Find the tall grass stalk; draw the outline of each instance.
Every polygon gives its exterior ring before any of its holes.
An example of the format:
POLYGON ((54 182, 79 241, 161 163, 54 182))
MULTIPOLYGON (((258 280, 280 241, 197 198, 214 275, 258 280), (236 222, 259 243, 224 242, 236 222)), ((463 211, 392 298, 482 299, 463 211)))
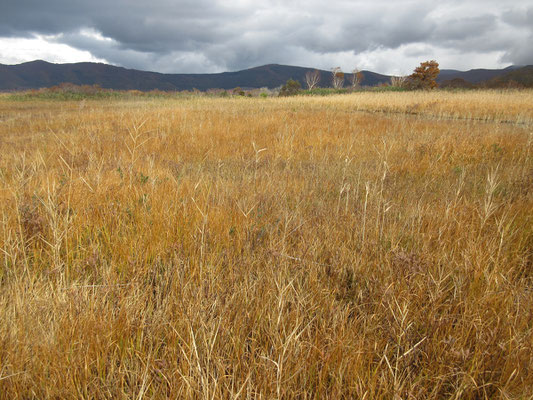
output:
POLYGON ((193 96, 139 96, 78 100, 10 100, 9 96, 0 96, 0 378, 0 399, 117 398, 287 399, 322 398, 403 399, 524 399, 533 396, 532 262, 533 236, 533 163, 531 152, 533 117, 533 91, 424 92, 361 92, 329 97, 257 98, 193 96))

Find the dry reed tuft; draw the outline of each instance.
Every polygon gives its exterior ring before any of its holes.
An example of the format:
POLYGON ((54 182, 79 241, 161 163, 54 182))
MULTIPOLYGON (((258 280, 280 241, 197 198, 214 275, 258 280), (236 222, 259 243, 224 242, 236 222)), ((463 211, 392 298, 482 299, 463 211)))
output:
POLYGON ((366 398, 465 398, 527 398, 533 395, 533 178, 533 91, 481 91, 460 93, 359 93, 325 98, 221 99, 198 98, 86 101, 82 108, 77 102, 0 102, 0 398, 366 398))

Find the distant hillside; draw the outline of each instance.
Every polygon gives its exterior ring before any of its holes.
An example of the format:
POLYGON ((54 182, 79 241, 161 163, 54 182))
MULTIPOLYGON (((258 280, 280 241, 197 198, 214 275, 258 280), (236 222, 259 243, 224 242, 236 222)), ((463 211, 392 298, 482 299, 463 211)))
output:
POLYGON ((453 79, 442 81, 438 84, 440 88, 453 89, 472 89, 476 87, 476 85, 465 80, 466 79, 460 78, 453 78, 453 79))
MULTIPOLYGON (((265 87, 274 88, 282 85, 289 79, 298 80, 305 87, 305 74, 313 69, 307 68, 272 64, 240 71, 211 74, 166 74, 129 69, 98 63, 53 64, 43 61, 34 61, 17 65, 0 65, 0 90, 18 90, 35 89, 54 86, 67 82, 79 85, 99 85, 104 88, 120 90, 138 90, 147 91, 157 89, 167 91, 199 89, 203 91, 211 88, 232 89, 239 86, 245 88, 256 88, 265 87)), ((372 86, 389 81, 390 77, 367 71, 363 71, 364 77, 362 84, 368 86, 372 86)), ((330 86, 331 72, 327 71, 321 71, 321 86, 330 86)), ((350 74, 346 74, 347 80, 350 74)))
POLYGON ((445 81, 450 81, 456 79, 461 79, 472 84, 476 84, 493 78, 504 74, 518 67, 511 66, 504 69, 474 69, 467 71, 460 71, 456 70, 446 69, 441 70, 437 80, 438 84, 445 81))
POLYGON ((533 65, 529 65, 524 67, 512 70, 502 75, 493 78, 485 82, 484 81, 484 86, 493 88, 508 87, 533 87, 533 65))
MULTIPOLYGON (((100 63, 55 64, 42 61, 34 61, 17 65, 0 65, 0 91, 7 91, 34 89, 50 87, 65 83, 71 83, 77 85, 99 85, 103 88, 119 90, 135 90, 148 91, 152 90, 175 91, 198 89, 204 91, 209 89, 257 88, 265 87, 272 88, 281 86, 289 79, 298 80, 305 88, 305 74, 315 69, 301 67, 272 64, 239 71, 210 74, 166 74, 129 69, 100 63)), ((522 86, 531 86, 531 67, 510 67, 503 69, 477 69, 468 71, 442 70, 438 77, 437 81, 445 86, 470 87, 481 83, 494 86, 504 86, 510 81, 518 82, 522 86)), ((390 76, 379 74, 369 71, 362 71, 364 76, 362 86, 373 86, 390 82, 390 76)), ((319 86, 326 87, 331 86, 331 71, 320 70, 321 78, 319 86)), ((345 74, 347 85, 351 74, 345 74)))

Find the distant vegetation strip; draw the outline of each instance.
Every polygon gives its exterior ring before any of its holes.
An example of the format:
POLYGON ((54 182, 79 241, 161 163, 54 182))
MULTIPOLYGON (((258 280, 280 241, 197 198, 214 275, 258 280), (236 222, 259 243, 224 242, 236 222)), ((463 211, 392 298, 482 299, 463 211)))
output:
MULTIPOLYGON (((212 89, 204 92, 200 91, 168 91, 154 90, 146 92, 135 90, 120 90, 106 89, 96 86, 65 84, 53 87, 14 92, 9 92, 3 93, 0 99, 12 101, 53 100, 61 101, 92 100, 121 99, 154 98, 179 98, 195 96, 214 97, 226 98, 233 97, 256 97, 260 98, 275 97, 279 96, 280 90, 264 88, 258 89, 247 89, 235 88, 234 90, 212 89)), ((326 96, 366 91, 371 92, 400 91, 405 91, 408 89, 389 86, 379 86, 356 89, 348 88, 317 88, 310 90, 298 90, 297 94, 305 96, 326 96)))
MULTIPOLYGON (((0 91, 21 91, 44 88, 52 88, 66 83, 78 86, 98 86, 103 88, 123 91, 136 90, 147 92, 155 90, 167 92, 196 91, 207 92, 216 88, 232 92, 236 88, 242 88, 246 91, 261 88, 272 90, 279 88, 290 80, 298 81, 301 86, 313 89, 333 87, 337 89, 352 87, 400 86, 406 77, 384 75, 369 71, 362 71, 356 68, 352 72, 344 73, 338 66, 328 71, 302 67, 272 64, 240 71, 209 74, 166 74, 128 69, 104 64, 93 63, 53 64, 42 61, 34 61, 17 65, 0 65, 0 91)), ((467 71, 441 69, 435 81, 442 87, 469 89, 474 87, 491 88, 514 87, 533 87, 533 66, 493 69, 479 69, 467 71)))

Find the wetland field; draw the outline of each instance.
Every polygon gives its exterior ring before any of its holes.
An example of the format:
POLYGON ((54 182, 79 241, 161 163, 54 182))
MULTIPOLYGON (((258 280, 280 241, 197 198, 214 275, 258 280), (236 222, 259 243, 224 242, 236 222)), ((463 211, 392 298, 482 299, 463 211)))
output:
POLYGON ((533 395, 533 90, 487 91, 366 92, 322 97, 261 98, 192 96, 152 98, 137 97, 74 101, 14 99, 7 93, 0 97, 0 399, 406 399, 530 399, 533 395))

